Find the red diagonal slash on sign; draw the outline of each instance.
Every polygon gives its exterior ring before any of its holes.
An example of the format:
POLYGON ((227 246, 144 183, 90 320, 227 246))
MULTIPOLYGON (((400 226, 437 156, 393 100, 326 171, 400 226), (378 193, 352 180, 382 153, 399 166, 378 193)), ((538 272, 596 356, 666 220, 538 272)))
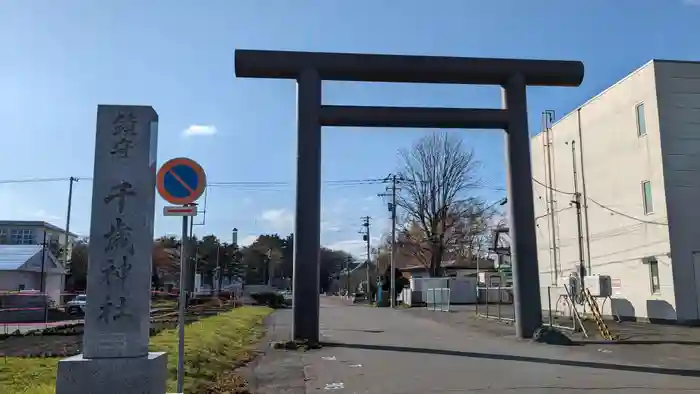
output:
POLYGON ((184 188, 188 190, 190 194, 194 194, 195 193, 194 189, 193 189, 182 179, 174 172, 171 170, 167 172, 176 179, 184 188))
POLYGON ((188 207, 186 208, 168 208, 168 212, 175 213, 183 213, 192 212, 193 210, 193 208, 188 207))

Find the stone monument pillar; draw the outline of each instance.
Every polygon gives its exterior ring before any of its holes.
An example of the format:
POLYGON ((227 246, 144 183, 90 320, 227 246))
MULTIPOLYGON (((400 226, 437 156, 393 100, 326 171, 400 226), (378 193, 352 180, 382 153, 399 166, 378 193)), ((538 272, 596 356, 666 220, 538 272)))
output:
POLYGON ((162 394, 166 393, 167 357, 166 353, 149 353, 150 297, 154 224, 157 133, 158 115, 152 107, 137 106, 99 105, 97 113, 97 124, 87 283, 87 301, 82 354, 61 360, 58 365, 56 387, 56 394, 129 394, 133 393, 162 394))

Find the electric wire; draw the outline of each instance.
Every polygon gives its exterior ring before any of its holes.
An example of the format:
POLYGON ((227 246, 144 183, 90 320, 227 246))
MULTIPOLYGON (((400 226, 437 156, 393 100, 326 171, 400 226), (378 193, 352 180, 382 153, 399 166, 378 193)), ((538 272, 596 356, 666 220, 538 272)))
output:
MULTIPOLYGON (((610 212, 641 223, 657 225, 668 226, 668 223, 648 220, 642 219, 636 217, 605 205, 592 198, 589 196, 586 198, 601 208, 610 212)), ((534 178, 533 179, 534 182, 546 188, 562 194, 570 195, 574 195, 577 193, 564 191, 551 187, 550 187, 545 184, 534 178)))
MULTIPOLYGON (((235 188, 241 191, 283 191, 289 187, 295 186, 295 182, 289 181, 215 181, 206 183, 208 188, 235 188)), ((354 179, 326 180, 321 183, 326 187, 332 187, 336 188, 362 186, 383 184, 389 182, 384 178, 366 178, 364 179, 354 179)), ((41 183, 69 181, 71 177, 57 177, 53 178, 33 178, 0 180, 0 184, 22 184, 41 183)), ((502 187, 492 186, 485 186, 477 189, 499 191, 504 189, 502 187)), ((93 177, 72 177, 76 181, 92 181, 93 177)))

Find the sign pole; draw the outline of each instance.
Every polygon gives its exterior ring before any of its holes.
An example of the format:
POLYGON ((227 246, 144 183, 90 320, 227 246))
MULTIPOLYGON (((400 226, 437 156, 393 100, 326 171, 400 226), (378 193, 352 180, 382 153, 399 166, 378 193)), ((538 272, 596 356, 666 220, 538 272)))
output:
POLYGON ((156 184, 159 194, 168 202, 176 206, 165 206, 163 212, 164 216, 182 216, 182 228, 180 258, 180 272, 178 322, 178 350, 177 373, 177 389, 180 394, 184 391, 184 364, 185 342, 184 334, 185 330, 187 298, 187 289, 186 282, 189 276, 187 265, 188 224, 192 224, 193 218, 188 223, 188 217, 197 215, 197 207, 194 202, 204 193, 206 186, 206 175, 199 163, 187 158, 176 158, 165 162, 156 174, 156 184))
POLYGON ((178 393, 183 393, 184 375, 184 359, 185 339, 184 337, 185 327, 186 297, 186 292, 184 286, 186 279, 186 264, 187 260, 186 251, 186 241, 188 229, 188 216, 182 216, 182 232, 181 241, 180 264, 179 308, 178 317, 178 352, 177 375, 177 389, 178 393))

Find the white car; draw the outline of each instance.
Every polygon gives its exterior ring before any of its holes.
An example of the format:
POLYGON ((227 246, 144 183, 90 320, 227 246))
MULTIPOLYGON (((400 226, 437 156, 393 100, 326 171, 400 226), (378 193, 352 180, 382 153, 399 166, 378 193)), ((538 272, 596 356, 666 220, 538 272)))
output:
POLYGON ((72 315, 84 315, 87 301, 87 296, 83 294, 77 296, 73 299, 67 303, 65 308, 66 312, 72 315))

